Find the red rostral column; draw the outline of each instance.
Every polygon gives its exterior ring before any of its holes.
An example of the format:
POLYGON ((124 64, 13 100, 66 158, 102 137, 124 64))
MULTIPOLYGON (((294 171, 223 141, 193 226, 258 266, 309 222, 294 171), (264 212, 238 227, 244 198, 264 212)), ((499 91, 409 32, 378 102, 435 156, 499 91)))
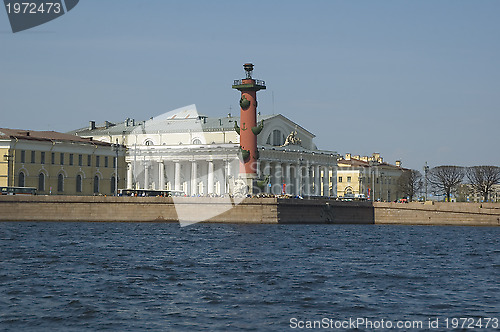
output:
MULTIPOLYGON (((246 72, 246 78, 234 81, 232 88, 241 91, 240 105, 241 109, 240 114, 240 126, 235 125, 235 129, 240 135, 240 177, 250 180, 256 178, 257 174, 257 162, 259 155, 257 145, 257 136, 263 128, 263 123, 257 124, 257 113, 256 115, 257 102, 256 93, 260 90, 266 89, 265 81, 257 80, 252 78, 253 64, 247 63, 243 65, 246 72)), ((251 181, 248 181, 249 188, 253 191, 253 185, 251 181)))

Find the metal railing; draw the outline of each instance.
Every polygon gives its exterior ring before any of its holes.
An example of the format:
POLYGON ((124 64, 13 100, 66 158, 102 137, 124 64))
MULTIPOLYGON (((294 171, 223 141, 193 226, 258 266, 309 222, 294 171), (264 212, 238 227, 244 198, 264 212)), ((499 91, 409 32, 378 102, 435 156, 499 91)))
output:
MULTIPOLYGON (((256 85, 265 86, 265 81, 261 80, 259 80, 255 79, 255 83, 256 85)), ((235 80, 233 81, 233 85, 240 85, 244 84, 242 79, 238 80, 235 80)))

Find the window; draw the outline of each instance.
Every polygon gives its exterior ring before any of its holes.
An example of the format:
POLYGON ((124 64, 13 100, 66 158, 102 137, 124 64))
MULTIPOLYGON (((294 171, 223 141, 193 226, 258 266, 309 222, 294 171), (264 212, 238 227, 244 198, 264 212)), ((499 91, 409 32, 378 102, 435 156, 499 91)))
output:
POLYGON ((94 194, 98 194, 99 192, 99 177, 96 175, 94 178, 94 194))
POLYGON ((38 191, 42 192, 45 191, 45 175, 42 173, 40 173, 38 177, 38 191))
POLYGON ((58 192, 63 192, 64 190, 64 178, 63 174, 59 174, 58 176, 57 187, 58 192))
POLYGON ((53 151, 51 154, 51 164, 54 165, 55 163, 55 154, 53 151))
POLYGON ((100 167, 100 156, 96 156, 96 167, 100 167))
POLYGON ((278 145, 282 145, 281 142, 281 132, 278 130, 273 130, 273 145, 277 146, 278 145))
POLYGON ((21 163, 25 163, 25 155, 26 155, 24 150, 22 150, 21 153, 21 163))
POLYGON ((78 166, 82 166, 83 164, 83 155, 81 154, 79 154, 78 159, 78 166))
POLYGON ((113 157, 113 168, 116 168, 116 164, 117 158, 115 157, 113 157))
POLYGON ((105 156, 104 161, 104 167, 108 167, 108 156, 105 156))
POLYGON ((41 164, 45 164, 45 152, 41 152, 41 158, 40 162, 41 164))
POLYGON ((25 174, 24 172, 20 172, 19 175, 18 182, 18 186, 21 187, 25 187, 25 174))
POLYGON ((75 155, 71 154, 69 156, 69 165, 71 165, 71 167, 74 163, 74 156, 75 155))
POLYGON ((281 132, 281 131, 276 129, 272 131, 267 140, 267 144, 269 144, 275 146, 280 146, 284 144, 284 140, 285 140, 284 136, 281 132))
POLYGON ((339 176, 338 181, 340 183, 342 183, 343 179, 342 180, 342 176, 339 176))
POLYGON ((60 165, 64 165, 64 153, 60 153, 60 165))
POLYGON ((144 144, 144 145, 149 146, 150 146, 154 145, 152 140, 151 139, 147 139, 144 144))
POLYGON ((350 183, 351 182, 351 178, 349 175, 347 178, 347 182, 350 183))
POLYGON ((200 139, 197 138, 193 140, 192 144, 195 145, 201 145, 202 143, 200 139))
POLYGON ((76 180, 76 192, 81 193, 82 191, 82 177, 81 175, 77 175, 76 180))
POLYGON ((31 151, 31 163, 35 163, 36 161, 36 151, 31 151))
POLYGON ((87 166, 91 166, 92 165, 92 161, 91 163, 92 159, 92 157, 93 156, 89 155, 87 157, 87 166))

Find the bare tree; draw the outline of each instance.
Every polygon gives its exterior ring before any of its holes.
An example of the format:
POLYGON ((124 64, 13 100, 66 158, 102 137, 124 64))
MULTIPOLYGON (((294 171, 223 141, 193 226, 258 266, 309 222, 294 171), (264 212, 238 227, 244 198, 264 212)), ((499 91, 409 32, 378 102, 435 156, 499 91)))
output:
POLYGON ((484 202, 488 201, 489 194, 492 192, 493 186, 500 183, 500 167, 494 166, 475 166, 467 168, 466 174, 471 186, 474 190, 476 192, 480 193, 483 198, 484 202))
POLYGON ((433 186, 435 193, 441 193, 446 195, 446 200, 450 201, 451 194, 454 189, 460 184, 461 184, 465 174, 464 168, 459 166, 438 166, 431 169, 428 174, 428 182, 433 186))
POLYGON ((416 196, 418 192, 422 189, 423 185, 422 178, 422 174, 417 170, 413 170, 409 169, 403 171, 402 175, 398 178, 398 187, 399 191, 406 197, 408 197, 411 202, 414 196, 416 196))

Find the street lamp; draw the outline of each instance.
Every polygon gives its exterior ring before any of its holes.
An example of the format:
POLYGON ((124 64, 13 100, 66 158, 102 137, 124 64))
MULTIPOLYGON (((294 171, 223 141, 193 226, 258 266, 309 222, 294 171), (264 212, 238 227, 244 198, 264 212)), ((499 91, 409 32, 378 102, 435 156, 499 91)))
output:
POLYGON ((117 196, 118 194, 118 164, 119 150, 118 137, 116 140, 116 144, 113 144, 113 150, 114 150, 116 154, 115 161, 115 185, 114 196, 117 196))
POLYGON ((8 171, 7 178, 7 186, 11 186, 11 172, 12 174, 11 165, 11 160, 13 159, 14 155, 10 154, 6 154, 3 156, 6 161, 7 161, 7 167, 8 171))
POLYGON ((424 171, 425 190, 425 196, 424 201, 427 201, 428 193, 428 175, 429 167, 427 163, 428 162, 425 162, 424 171))
POLYGON ((381 181, 380 186, 380 195, 379 195, 382 202, 383 200, 383 186, 384 176, 384 172, 381 172, 380 175, 381 175, 380 177, 381 181))

